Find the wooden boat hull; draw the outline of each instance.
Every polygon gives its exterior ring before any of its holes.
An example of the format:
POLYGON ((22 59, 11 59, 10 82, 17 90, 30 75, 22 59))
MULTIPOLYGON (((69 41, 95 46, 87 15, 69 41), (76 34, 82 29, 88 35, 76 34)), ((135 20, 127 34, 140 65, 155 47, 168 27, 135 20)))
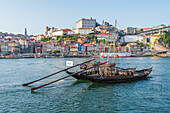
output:
MULTIPOLYGON (((88 80, 95 83, 111 83, 126 82, 131 81, 140 80, 146 77, 151 73, 152 69, 152 67, 149 69, 145 69, 136 71, 136 74, 134 75, 123 75, 107 76, 102 76, 98 74, 90 74, 89 75, 87 74, 82 75, 84 74, 78 74, 71 76, 77 79, 88 80)), ((67 70, 68 75, 69 73, 71 74, 72 72, 68 72, 67 70)))
MULTIPOLYGON (((80 73, 81 74, 76 74, 71 76, 74 77, 74 78, 79 80, 79 79, 83 80, 87 80, 87 78, 88 74, 84 74, 80 73)), ((67 74, 73 74, 75 72, 72 72, 66 71, 67 74)))

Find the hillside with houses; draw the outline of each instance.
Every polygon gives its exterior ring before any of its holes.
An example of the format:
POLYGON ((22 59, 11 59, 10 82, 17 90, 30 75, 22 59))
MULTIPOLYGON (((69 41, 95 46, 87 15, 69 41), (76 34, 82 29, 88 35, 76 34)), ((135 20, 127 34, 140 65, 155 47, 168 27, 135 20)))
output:
POLYGON ((44 34, 36 35, 28 35, 25 28, 25 34, 20 34, 4 33, 0 32, 0 52, 1 56, 12 55, 14 56, 27 54, 34 55, 42 55, 75 56, 83 56, 98 55, 99 47, 101 44, 101 52, 113 52, 114 48, 113 47, 113 39, 115 32, 118 34, 116 38, 116 49, 115 47, 116 52, 125 53, 132 53, 138 55, 154 55, 162 51, 169 51, 170 45, 170 26, 161 25, 150 27, 152 28, 146 28, 128 27, 123 30, 117 29, 112 25, 108 22, 103 22, 100 25, 95 19, 91 18, 87 19, 83 18, 79 20, 75 23, 76 28, 74 29, 62 28, 58 28, 46 26, 44 34))

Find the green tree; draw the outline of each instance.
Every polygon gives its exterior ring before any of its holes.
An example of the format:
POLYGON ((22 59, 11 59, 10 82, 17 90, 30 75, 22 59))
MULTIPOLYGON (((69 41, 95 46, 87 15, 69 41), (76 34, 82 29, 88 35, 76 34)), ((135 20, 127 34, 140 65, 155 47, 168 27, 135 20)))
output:
POLYGON ((77 34, 76 36, 75 34, 72 38, 73 40, 77 40, 78 38, 77 34))
POLYGON ((168 44, 170 39, 170 35, 169 32, 164 31, 163 34, 160 35, 161 39, 162 37, 163 39, 164 44, 168 44))
POLYGON ((57 41, 60 37, 61 36, 57 36, 57 41))
POLYGON ((143 32, 143 29, 140 29, 140 32, 143 32))
POLYGON ((104 23, 106 24, 104 25, 109 26, 109 23, 107 22, 104 23))
POLYGON ((45 39, 46 38, 41 38, 41 41, 44 41, 45 39))
POLYGON ((106 44, 105 43, 105 40, 103 38, 102 43, 106 44))
POLYGON ((59 53, 61 52, 58 50, 53 50, 52 53, 56 53, 54 54, 59 53))
POLYGON ((149 43, 146 44, 150 49, 151 45, 150 43, 149 43))
POLYGON ((137 40, 136 43, 139 44, 139 40, 137 40))

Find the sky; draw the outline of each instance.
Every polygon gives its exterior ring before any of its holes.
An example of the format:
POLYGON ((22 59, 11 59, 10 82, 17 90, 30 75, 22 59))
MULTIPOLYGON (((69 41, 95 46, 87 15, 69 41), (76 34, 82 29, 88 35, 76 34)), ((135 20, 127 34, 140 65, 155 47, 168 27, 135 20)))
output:
POLYGON ((45 27, 47 26, 64 29, 65 28, 71 28, 69 29, 75 28, 75 23, 79 20, 83 18, 91 18, 89 17, 95 18, 97 22, 101 24, 103 20, 108 22, 113 25, 116 18, 118 22, 118 29, 123 29, 126 27, 136 27, 140 28, 151 27, 156 26, 161 24, 170 25, 170 10, 169 6, 170 4, 170 0, 0 0, 0 32, 4 32, 15 33, 15 34, 20 33, 24 34, 24 30, 26 27, 29 35, 45 34, 45 27))

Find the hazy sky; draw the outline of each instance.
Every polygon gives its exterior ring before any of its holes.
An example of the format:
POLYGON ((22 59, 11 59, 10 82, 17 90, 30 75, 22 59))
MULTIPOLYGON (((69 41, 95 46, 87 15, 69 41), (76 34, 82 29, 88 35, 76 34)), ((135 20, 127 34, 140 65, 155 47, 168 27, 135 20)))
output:
POLYGON ((170 0, 0 0, 0 32, 20 33, 24 33, 24 28, 26 27, 28 31, 28 34, 44 34, 45 30, 45 26, 53 26, 59 28, 71 28, 75 27, 75 22, 82 18, 89 18, 91 17, 96 19, 100 24, 104 20, 114 25, 114 20, 117 19, 119 24, 119 29, 123 29, 128 26, 137 27, 141 28, 142 27, 150 27, 161 24, 170 25, 170 0))

